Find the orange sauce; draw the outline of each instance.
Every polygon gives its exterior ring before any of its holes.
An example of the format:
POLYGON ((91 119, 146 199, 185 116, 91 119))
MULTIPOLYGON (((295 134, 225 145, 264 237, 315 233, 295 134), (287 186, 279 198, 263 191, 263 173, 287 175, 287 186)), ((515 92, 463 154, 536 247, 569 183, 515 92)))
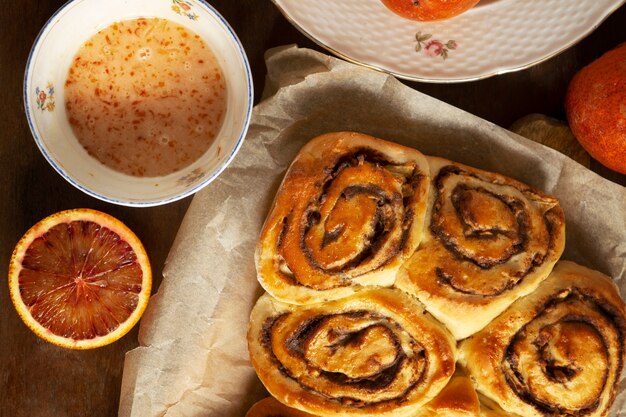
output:
POLYGON ((226 110, 226 87, 223 75, 215 56, 209 47, 198 35, 187 29, 165 19, 140 19, 118 22, 97 33, 82 46, 73 60, 65 85, 65 104, 70 124, 77 138, 87 152, 112 169, 134 176, 160 176, 175 172, 193 163, 207 151, 221 128, 226 110))

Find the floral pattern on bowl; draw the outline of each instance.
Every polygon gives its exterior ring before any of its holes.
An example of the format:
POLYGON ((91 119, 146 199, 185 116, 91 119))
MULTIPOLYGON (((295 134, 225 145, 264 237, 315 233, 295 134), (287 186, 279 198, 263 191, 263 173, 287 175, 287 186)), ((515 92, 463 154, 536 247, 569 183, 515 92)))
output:
POLYGON ((55 108, 55 93, 54 86, 49 82, 43 90, 38 87, 36 87, 35 91, 37 108, 43 111, 47 111, 52 112, 55 108))
POLYGON ((192 11, 193 6, 190 2, 183 0, 172 0, 172 10, 179 15, 188 17, 191 20, 198 20, 199 16, 192 11))
POLYGON ((184 176, 177 180, 177 184, 185 186, 189 186, 196 182, 203 177, 204 177, 205 173, 202 168, 196 168, 196 169, 184 176))
POLYGON ((445 43, 437 39, 432 39, 432 34, 417 32, 415 36, 417 43, 415 48, 416 52, 423 51, 426 56, 433 57, 441 56, 443 60, 447 59, 450 50, 454 50, 458 48, 458 43, 454 40, 449 40, 445 43))

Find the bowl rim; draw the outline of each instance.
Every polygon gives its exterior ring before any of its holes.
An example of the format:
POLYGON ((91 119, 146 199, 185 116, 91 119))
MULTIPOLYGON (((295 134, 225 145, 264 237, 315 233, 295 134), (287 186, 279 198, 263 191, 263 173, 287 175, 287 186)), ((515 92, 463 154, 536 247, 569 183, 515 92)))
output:
POLYGON ((173 196, 162 199, 155 199, 143 201, 130 201, 108 197, 92 190, 80 184, 75 180, 46 152, 42 140, 36 132, 34 120, 30 109, 31 99, 29 98, 28 85, 35 52, 38 48, 42 37, 55 18, 73 4, 85 0, 68 0, 65 4, 55 11, 42 27, 33 43, 26 64, 23 83, 23 100, 26 116, 31 133, 40 151, 51 166, 67 181, 76 188, 93 197, 106 202, 118 205, 132 207, 150 207, 168 204, 185 198, 194 194, 212 182, 228 167, 242 146, 250 124, 254 102, 254 85, 250 66, 248 58, 241 42, 233 29, 223 16, 210 4, 205 0, 197 0, 209 13, 213 14, 232 38, 239 52, 245 71, 247 87, 247 102, 243 127, 229 156, 223 160, 215 170, 201 182, 173 196))

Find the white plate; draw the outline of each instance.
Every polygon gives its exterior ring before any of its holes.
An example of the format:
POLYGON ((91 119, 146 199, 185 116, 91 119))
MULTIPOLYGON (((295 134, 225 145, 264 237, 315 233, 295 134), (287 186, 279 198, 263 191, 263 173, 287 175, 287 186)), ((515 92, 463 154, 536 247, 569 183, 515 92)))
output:
POLYGON ((286 17, 300 30, 318 44, 345 59, 390 73, 404 79, 429 82, 457 82, 473 80, 522 69, 546 60, 573 45, 591 32, 626 0, 482 0, 476 7, 455 18, 434 22, 418 22, 402 18, 386 8, 380 0, 272 0, 286 17))

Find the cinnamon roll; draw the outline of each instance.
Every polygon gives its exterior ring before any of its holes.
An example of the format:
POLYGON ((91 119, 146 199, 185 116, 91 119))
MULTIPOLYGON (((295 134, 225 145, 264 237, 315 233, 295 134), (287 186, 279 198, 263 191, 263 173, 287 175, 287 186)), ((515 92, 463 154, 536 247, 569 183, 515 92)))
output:
POLYGON ((535 292, 517 301, 484 329, 460 344, 460 361, 468 370, 479 392, 492 399, 508 412, 526 417, 555 416, 606 416, 614 398, 624 359, 626 320, 626 308, 613 281, 606 275, 563 260, 535 292))
POLYGON ((402 269, 395 286, 417 296, 437 319, 444 323, 457 339, 465 338, 479 330, 517 299, 533 291, 548 275, 563 251, 565 241, 564 216, 558 200, 519 182, 498 174, 483 171, 439 158, 429 158, 432 186, 426 218, 425 237, 420 247, 402 269))
POLYGON ((314 415, 291 408, 284 405, 272 397, 268 397, 257 402, 250 408, 245 417, 315 417, 314 415))
POLYGON ((248 335, 250 357, 259 377, 269 392, 283 404, 318 416, 410 416, 431 399, 445 386, 455 370, 455 342, 451 335, 427 313, 416 299, 396 289, 377 288, 363 290, 349 297, 338 300, 303 306, 283 303, 266 294, 260 298, 252 311, 248 335))
POLYGON ((419 151, 361 134, 344 132, 327 134, 314 139, 304 146, 291 165, 279 189, 273 206, 262 230, 256 253, 258 278, 264 289, 278 299, 291 303, 304 304, 346 297, 362 286, 392 286, 399 266, 414 252, 421 239, 429 184, 427 160, 419 151))

